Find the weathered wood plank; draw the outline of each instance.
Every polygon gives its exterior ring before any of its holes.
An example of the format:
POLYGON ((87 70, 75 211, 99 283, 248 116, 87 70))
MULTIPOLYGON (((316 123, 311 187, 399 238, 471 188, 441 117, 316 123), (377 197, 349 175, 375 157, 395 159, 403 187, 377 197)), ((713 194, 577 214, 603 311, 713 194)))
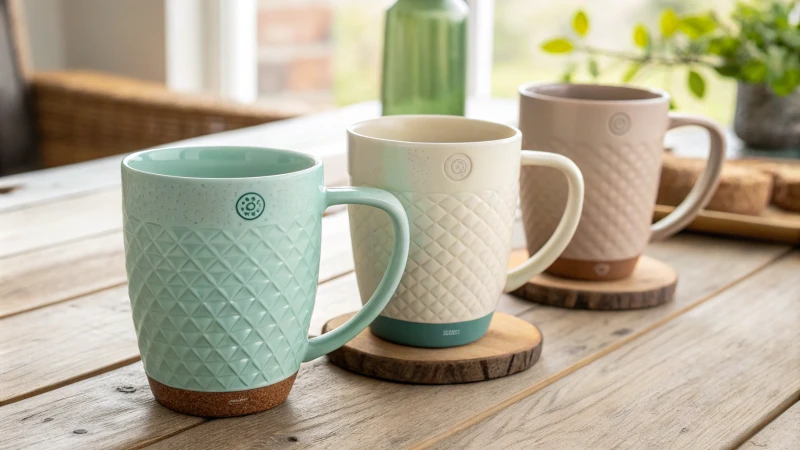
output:
POLYGON ((800 449, 800 403, 799 401, 772 421, 764 428, 738 448, 742 450, 795 450, 800 449))
POLYGON ((80 447, 105 448, 128 448, 140 446, 204 422, 205 419, 175 413, 154 402, 146 378, 143 377, 141 363, 137 362, 114 371, 72 384, 52 392, 45 393, 0 409, 3 418, 0 422, 0 448, 76 448, 80 447), (133 425, 137 427, 137 435, 120 432, 133 425))
POLYGON ((532 369, 510 377, 483 383, 443 386, 413 386, 366 378, 343 371, 321 360, 305 365, 298 376, 294 394, 285 405, 264 413, 231 421, 211 421, 156 444, 157 448, 176 448, 253 447, 286 444, 289 436, 297 439, 292 445, 303 447, 345 447, 354 443, 366 448, 393 448, 409 445, 489 411, 503 408, 520 396, 526 396, 681 314, 721 289, 759 269, 787 251, 788 247, 683 235, 653 246, 648 252, 674 265, 681 276, 675 301, 662 307, 642 311, 610 312, 574 311, 534 305, 520 316, 538 325, 544 336, 544 349, 541 360, 532 369))
POLYGON ((44 203, 60 200, 83 195, 116 186, 120 184, 120 164, 123 154, 82 163, 18 174, 0 178, 0 213, 7 212, 44 203))
POLYGON ((123 240, 121 231, 25 253, 0 260, 0 318, 62 301, 125 283, 123 240))
MULTIPOLYGON (((0 260, 0 318, 88 294, 126 283, 122 232, 117 231, 109 234, 83 239, 16 255, 0 260)), ((347 214, 341 211, 326 218, 322 230, 322 248, 319 278, 321 282, 341 275, 354 269, 350 246, 350 238, 347 214)))
POLYGON ((136 338, 133 328, 126 285, 30 312, 16 315, 0 320, 0 340, 3 344, 0 353, 0 406, 134 362, 138 356, 136 338))
POLYGON ((800 252, 796 252, 662 327, 479 423, 441 441, 441 448, 482 448, 486 447, 567 449, 582 448, 729 448, 739 444, 779 411, 800 398, 800 290, 800 252))
POLYGON ((120 230, 122 225, 121 200, 121 192, 118 187, 89 195, 5 213, 0 215, 0 258, 88 237, 120 230))
MULTIPOLYGON (((0 369, 0 405, 8 403, 88 377, 136 360, 138 356, 131 318, 126 284, 114 287, 42 308, 0 319, 0 369), (38 355, 34 360, 29 355, 38 355)), ((339 213, 323 219, 323 239, 320 272, 321 282, 352 272, 353 267, 347 214, 339 213)), ((7 290, 24 299, 7 302, 14 308, 25 308, 25 297, 35 302, 42 298, 51 298, 50 304, 69 297, 59 298, 58 286, 46 283, 31 287, 34 283, 30 280, 13 280, 7 290)), ((112 283, 124 276, 124 270, 120 273, 108 272, 105 276, 90 274, 67 289, 67 295, 88 285, 87 278, 97 284, 112 283)), ((324 283, 319 291, 322 305, 329 296, 324 283)), ((111 251, 121 259, 121 236, 118 247, 111 251)), ((68 283, 56 270, 53 280, 68 283)), ((331 312, 323 320, 334 318, 339 312, 331 312)), ((319 314, 329 310, 322 309, 314 313, 319 314)), ((320 321, 317 314, 312 320, 320 321)), ((331 289, 337 289, 338 285, 334 284, 331 289)), ((39 257, 40 263, 47 259, 39 257)), ((49 275, 43 276, 46 281, 49 275)))

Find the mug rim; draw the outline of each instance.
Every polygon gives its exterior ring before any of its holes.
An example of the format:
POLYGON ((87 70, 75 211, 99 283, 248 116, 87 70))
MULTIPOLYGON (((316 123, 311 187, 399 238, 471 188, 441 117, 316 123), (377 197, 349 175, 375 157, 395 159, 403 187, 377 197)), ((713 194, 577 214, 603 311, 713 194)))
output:
POLYGON ((448 147, 458 145, 484 145, 489 146, 508 143, 521 138, 522 134, 518 128, 504 123, 462 116, 452 115, 420 114, 408 114, 404 115, 396 115, 384 116, 363 120, 352 124, 347 127, 347 134, 353 136, 375 142, 388 143, 404 145, 440 147, 448 147), (456 121, 464 123, 468 122, 488 124, 504 128, 512 132, 511 136, 496 139, 461 141, 433 142, 427 142, 420 140, 412 140, 394 139, 374 136, 357 131, 357 128, 373 123, 388 121, 390 120, 414 120, 437 121, 456 121))
POLYGON ((126 155, 121 162, 123 169, 139 174, 152 177, 175 180, 194 180, 212 183, 217 182, 250 181, 274 179, 282 177, 299 176, 319 169, 322 165, 322 160, 315 155, 297 151, 269 147, 226 145, 188 145, 184 146, 169 146, 153 148, 139 151, 126 155), (139 157, 146 154, 180 150, 204 150, 206 149, 232 149, 261 152, 289 153, 310 161, 310 166, 300 169, 282 173, 237 177, 208 177, 173 175, 144 170, 131 166, 130 162, 139 157))
POLYGON ((603 84, 575 83, 553 82, 531 82, 522 84, 518 88, 518 93, 522 97, 547 101, 577 104, 608 105, 635 104, 656 104, 670 101, 670 94, 662 89, 633 87, 625 85, 603 84), (539 89, 549 87, 559 87, 561 86, 571 86, 621 90, 629 92, 634 92, 643 95, 642 98, 628 99, 616 99, 604 100, 563 97, 536 91, 539 89), (648 94, 650 97, 643 97, 648 94))

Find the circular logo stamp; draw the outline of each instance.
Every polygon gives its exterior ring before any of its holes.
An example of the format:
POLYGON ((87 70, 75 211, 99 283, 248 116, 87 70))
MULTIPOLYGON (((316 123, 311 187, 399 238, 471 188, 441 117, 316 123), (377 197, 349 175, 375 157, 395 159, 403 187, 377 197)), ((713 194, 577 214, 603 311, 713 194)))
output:
POLYGON ((444 170, 446 175, 451 179, 455 181, 459 181, 464 179, 471 173, 472 163, 468 156, 464 154, 454 154, 447 158, 444 164, 444 170))
POLYGON ((596 275, 602 277, 607 275, 610 271, 610 265, 607 263, 597 263, 594 267, 594 271, 596 275))
POLYGON ((629 115, 623 112, 619 112, 614 114, 613 114, 609 120, 608 125, 610 132, 615 135, 619 136, 623 135, 629 131, 631 124, 631 120, 629 115))
POLYGON ((243 195, 239 198, 236 204, 236 211, 240 217, 246 220, 252 220, 257 218, 264 212, 265 205, 263 197, 256 193, 251 192, 243 195))

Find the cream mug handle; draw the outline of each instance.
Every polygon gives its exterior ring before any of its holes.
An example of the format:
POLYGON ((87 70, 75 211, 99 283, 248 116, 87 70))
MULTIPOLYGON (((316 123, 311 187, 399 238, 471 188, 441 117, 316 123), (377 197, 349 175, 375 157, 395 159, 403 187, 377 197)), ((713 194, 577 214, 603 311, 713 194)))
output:
POLYGON ((684 126, 695 125, 705 128, 710 137, 710 149, 708 161, 705 170, 687 196, 671 213, 651 226, 651 241, 665 239, 679 231, 689 224, 697 215, 702 208, 707 205, 714 193, 718 184, 720 175, 725 158, 726 146, 724 133, 716 123, 704 117, 700 116, 670 113, 668 129, 684 126))
POLYGON ((565 209, 561 219, 553 234, 545 244, 523 264, 510 270, 507 276, 504 292, 515 290, 550 266, 561 254, 569 244, 578 226, 582 210, 584 194, 584 184, 582 175, 577 165, 567 157, 553 153, 523 150, 521 154, 521 162, 523 166, 530 165, 554 168, 562 172, 566 177, 568 185, 568 195, 565 209))

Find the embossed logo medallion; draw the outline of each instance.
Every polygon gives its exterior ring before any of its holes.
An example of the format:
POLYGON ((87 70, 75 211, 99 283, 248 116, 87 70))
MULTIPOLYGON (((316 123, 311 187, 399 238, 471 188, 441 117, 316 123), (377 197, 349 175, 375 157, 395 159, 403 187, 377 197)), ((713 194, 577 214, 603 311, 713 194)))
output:
POLYGON ((631 126, 631 119, 629 115, 623 112, 619 112, 614 114, 613 114, 609 120, 608 125, 609 131, 613 134, 619 136, 623 135, 628 132, 631 126))
POLYGON ((610 271, 610 265, 607 263, 597 263, 594 267, 594 271, 596 275, 602 277, 607 275, 610 271))
POLYGON ((454 154, 447 158, 444 164, 444 169, 445 173, 451 180, 458 181, 462 180, 470 174, 472 166, 472 162, 468 156, 464 154, 454 154))
POLYGON ((258 218, 263 213, 265 205, 263 197, 256 193, 251 192, 243 195, 239 198, 236 204, 236 211, 240 217, 246 220, 252 220, 258 218))

